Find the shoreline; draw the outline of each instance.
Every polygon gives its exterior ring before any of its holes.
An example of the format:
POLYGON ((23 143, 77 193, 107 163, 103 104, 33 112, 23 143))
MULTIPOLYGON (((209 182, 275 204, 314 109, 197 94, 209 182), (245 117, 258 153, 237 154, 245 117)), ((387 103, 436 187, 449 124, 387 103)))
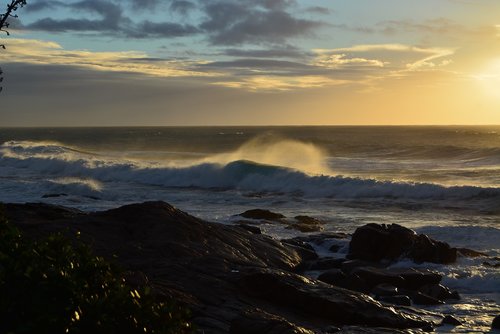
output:
MULTIPOLYGON (((398 328, 439 328, 444 318, 443 313, 426 311, 414 301, 443 305, 444 301, 419 292, 425 283, 414 290, 400 280, 395 283, 394 276, 410 275, 403 273, 395 274, 394 270, 387 269, 386 259, 361 259, 350 252, 349 259, 339 260, 318 255, 312 245, 316 242, 343 237, 326 233, 307 234, 301 239, 277 240, 262 234, 258 225, 242 224, 225 225, 207 222, 189 215, 163 202, 148 202, 124 206, 101 212, 87 213, 74 209, 43 204, 5 204, 7 217, 29 235, 35 237, 57 231, 73 234, 78 231, 85 242, 90 244, 97 254, 116 261, 126 269, 146 276, 148 281, 162 296, 174 296, 193 310, 193 322, 207 333, 236 333, 252 324, 255 333, 275 333, 261 330, 272 323, 321 334, 329 326, 341 333, 381 332, 381 327, 398 328), (383 289, 378 294, 387 294, 386 298, 394 294, 379 286, 391 283, 404 291, 397 303, 411 301, 411 307, 392 304, 380 304, 374 300, 374 289, 383 289), (338 318, 339 307, 347 298, 348 305, 359 305, 343 317, 338 318), (306 273, 319 269, 323 275, 322 281, 313 278, 306 273), (357 285, 347 285, 353 277, 361 278, 357 285), (357 310, 361 306, 371 311, 364 315, 357 310), (386 307, 392 307, 397 311, 389 316, 386 307), (329 306, 327 311, 317 306, 318 302, 329 306), (383 281, 373 281, 374 275, 383 281), (370 326, 364 330, 358 326, 370 326), (323 282, 328 279, 333 285, 323 282), (341 280, 342 275, 349 279, 341 280)), ((439 284, 442 278, 422 269, 414 269, 420 272, 425 272, 431 284, 439 284)))

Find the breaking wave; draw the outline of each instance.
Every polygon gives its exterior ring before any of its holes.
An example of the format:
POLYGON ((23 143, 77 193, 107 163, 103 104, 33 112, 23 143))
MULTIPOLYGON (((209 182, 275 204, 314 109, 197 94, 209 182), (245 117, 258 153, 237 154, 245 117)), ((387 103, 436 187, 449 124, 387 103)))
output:
POLYGON ((98 184, 110 182, 126 182, 165 187, 188 187, 218 189, 232 189, 256 192, 289 193, 311 197, 327 197, 343 199, 358 198, 430 199, 463 199, 500 197, 500 188, 469 186, 455 186, 447 187, 437 184, 382 181, 328 174, 311 174, 312 166, 320 166, 320 153, 304 143, 302 155, 307 152, 313 156, 312 163, 302 169, 300 165, 285 161, 287 167, 271 165, 278 160, 271 160, 278 150, 289 150, 291 143, 277 145, 264 152, 264 157, 269 157, 265 164, 237 158, 258 158, 254 144, 240 150, 237 154, 219 155, 191 165, 180 167, 109 158, 61 145, 57 143, 10 141, 0 146, 0 168, 29 171, 42 175, 48 180, 66 180, 57 182, 65 187, 73 186, 90 188, 93 192, 99 190, 98 184))

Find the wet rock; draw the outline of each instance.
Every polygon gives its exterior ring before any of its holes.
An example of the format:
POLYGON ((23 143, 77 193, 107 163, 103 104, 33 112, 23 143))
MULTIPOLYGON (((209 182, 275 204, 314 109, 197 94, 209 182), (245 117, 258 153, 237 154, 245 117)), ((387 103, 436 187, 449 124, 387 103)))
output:
POLYGON ((326 271, 318 276, 318 280, 333 285, 338 285, 338 282, 340 282, 346 279, 348 277, 345 273, 338 269, 334 269, 326 271))
POLYGON ((332 258, 324 257, 326 258, 321 258, 314 261, 309 264, 308 270, 323 270, 336 269, 340 269, 345 259, 339 258, 332 258))
POLYGON ((454 299, 460 299, 457 292, 454 293, 450 291, 450 289, 440 284, 428 284, 419 288, 419 291, 424 294, 439 300, 454 299))
POLYGON ((53 198, 64 197, 68 196, 67 194, 63 193, 48 193, 50 194, 45 194, 41 197, 44 198, 53 198))
POLYGON ((383 284, 379 284, 372 289, 370 292, 376 296, 394 296, 399 294, 398 288, 392 285, 385 283, 381 283, 383 284))
POLYGON ((301 215, 293 217, 301 224, 316 225, 322 225, 325 224, 321 221, 315 218, 307 216, 306 216, 301 215))
POLYGON ((487 257, 488 255, 488 254, 477 251, 471 249, 465 248, 457 248, 457 251, 460 256, 467 257, 487 257))
POLYGON ((418 235, 412 230, 396 224, 389 225, 372 223, 358 228, 353 235, 350 243, 349 258, 358 259, 369 261, 379 261, 384 260, 394 261, 402 257, 406 257, 411 259, 418 263, 426 262, 441 263, 452 263, 456 261, 457 253, 456 248, 451 248, 447 243, 434 240, 423 234, 418 235))
MULTIPOLYGON (((291 247, 296 251, 298 252, 301 257, 304 261, 312 261, 318 259, 318 256, 313 247, 309 244, 303 241, 296 239, 285 239, 281 240, 281 242, 286 245, 291 247)), ((305 270, 307 269, 309 265, 305 263, 304 264, 300 269, 305 270)))
POLYGON ((376 268, 384 268, 385 266, 386 265, 377 262, 373 262, 360 260, 347 260, 342 263, 342 265, 341 269, 346 273, 350 273, 354 270, 358 268, 363 268, 367 267, 376 268))
POLYGON ((411 268, 407 269, 391 269, 391 272, 400 276, 404 278, 404 285, 400 287, 415 290, 425 285, 430 284, 438 284, 441 282, 442 276, 437 273, 427 269, 418 269, 411 268))
POLYGON ((267 313, 261 310, 257 309, 256 310, 248 311, 243 314, 232 321, 229 332, 232 334, 314 334, 313 331, 298 326, 289 322, 285 319, 279 316, 267 313))
POLYGON ((424 294, 420 292, 415 292, 417 293, 412 293, 410 297, 415 304, 420 305, 435 305, 444 304, 444 302, 440 300, 424 294))
POLYGON ((282 222, 282 220, 286 217, 280 213, 276 213, 269 210, 257 209, 251 209, 253 210, 248 210, 238 215, 246 218, 251 219, 262 220, 273 221, 282 222))
POLYGON ((395 295, 393 296, 379 296, 377 299, 382 302, 403 306, 411 306, 411 300, 408 296, 404 295, 395 295))
POLYGON ((411 248, 407 251, 406 256, 412 259, 417 263, 430 262, 437 263, 448 264, 456 262, 457 256, 457 252, 456 248, 451 248, 447 243, 439 241, 435 241, 426 235, 422 234, 416 237, 411 248))
POLYGON ((310 280, 304 277, 282 271, 268 270, 259 270, 242 277, 240 284, 242 292, 274 304, 317 317, 328 319, 336 325, 361 325, 400 328, 413 328, 427 326, 427 322, 398 313, 391 309, 382 306, 366 295, 348 291, 317 281, 310 280))
POLYGON ((261 229, 259 227, 246 224, 238 224, 237 226, 254 234, 262 234, 261 229))
POLYGON ((396 287, 401 287, 405 285, 405 282, 403 277, 399 275, 388 270, 369 267, 360 267, 355 269, 351 272, 357 275, 365 281, 370 288, 374 287, 381 284, 389 284, 396 287))
POLYGON ((486 261, 482 263, 483 266, 496 268, 500 267, 500 262, 496 263, 493 263, 486 261))
POLYGON ((451 315, 446 315, 443 319, 441 323, 441 325, 447 325, 458 326, 462 325, 462 322, 453 316, 451 315))
MULTIPOLYGON (((292 273, 305 263, 308 256, 317 255, 305 245, 291 245, 260 234, 252 234, 240 227, 210 223, 189 215, 164 202, 148 202, 95 213, 86 213, 60 207, 40 204, 6 205, 6 214, 8 219, 22 228, 28 237, 40 237, 53 232, 62 232, 72 238, 79 230, 81 240, 91 245, 97 255, 111 259, 130 273, 131 284, 139 284, 143 273, 158 298, 164 299, 173 298, 192 309, 194 324, 205 333, 228 333, 235 320, 247 310, 263 309, 269 315, 259 315, 260 323, 287 329, 318 332, 330 325, 349 325, 400 328, 413 328, 431 325, 416 314, 384 307, 369 296, 301 276, 292 273)), ((339 285, 352 290, 367 291, 366 283, 356 274, 346 275, 339 285)))
POLYGON ((492 324, 492 329, 500 329, 500 315, 498 315, 493 319, 492 324))

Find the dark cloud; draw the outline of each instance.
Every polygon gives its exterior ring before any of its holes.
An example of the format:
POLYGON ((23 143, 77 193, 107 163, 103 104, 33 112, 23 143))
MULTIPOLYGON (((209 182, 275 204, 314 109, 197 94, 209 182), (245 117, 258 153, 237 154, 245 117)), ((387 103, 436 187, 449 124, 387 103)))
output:
POLYGON ((163 22, 157 23, 146 20, 137 25, 137 30, 129 32, 129 36, 139 38, 169 37, 177 37, 191 35, 198 33, 198 29, 194 26, 168 22, 163 22))
POLYGON ((235 57, 254 58, 302 58, 306 57, 310 55, 299 49, 291 46, 289 46, 282 48, 258 49, 252 49, 232 48, 224 50, 223 54, 229 56, 235 57))
POLYGON ((318 6, 314 6, 306 8, 306 11, 310 13, 326 15, 331 13, 331 11, 329 8, 318 6))
POLYGON ((136 10, 152 10, 156 8, 161 2, 161 0, 129 0, 133 9, 136 10))
MULTIPOLYGON (((289 39, 311 34, 318 28, 322 26, 322 22, 299 17, 293 12, 298 6, 294 0, 265 0, 243 1, 215 0, 128 0, 124 1, 102 0, 83 0, 75 2, 65 2, 57 0, 40 0, 31 4, 31 12, 43 12, 43 10, 57 10, 61 8, 75 12, 75 16, 71 15, 62 18, 50 17, 42 17, 26 25, 27 29, 57 32, 92 32, 121 37, 144 38, 164 38, 205 34, 209 43, 215 45, 234 45, 251 44, 258 45, 285 44, 289 39), (140 10, 154 10, 166 13, 178 14, 183 18, 175 18, 171 21, 141 19, 140 10), (202 15, 195 18, 190 22, 185 22, 186 16, 192 10, 199 10, 202 15)), ((317 12, 325 12, 319 7, 313 10, 317 12)))
POLYGON ((316 21, 294 17, 287 11, 283 9, 291 4, 289 1, 279 0, 274 1, 259 1, 255 2, 254 6, 249 6, 248 3, 236 2, 227 2, 223 1, 207 4, 204 9, 207 16, 206 21, 201 24, 201 28, 208 32, 210 41, 216 45, 238 45, 246 43, 258 44, 273 43, 283 43, 289 38, 310 34, 317 28, 323 25, 323 23, 316 21))
POLYGON ((182 0, 175 0, 171 2, 170 6, 170 10, 176 13, 179 13, 183 15, 187 15, 189 11, 190 11, 196 8, 196 6, 193 2, 182 0))
POLYGON ((61 1, 53 0, 38 0, 40 1, 29 3, 28 7, 27 5, 24 10, 28 12, 34 12, 52 9, 59 7, 65 6, 65 3, 61 1))

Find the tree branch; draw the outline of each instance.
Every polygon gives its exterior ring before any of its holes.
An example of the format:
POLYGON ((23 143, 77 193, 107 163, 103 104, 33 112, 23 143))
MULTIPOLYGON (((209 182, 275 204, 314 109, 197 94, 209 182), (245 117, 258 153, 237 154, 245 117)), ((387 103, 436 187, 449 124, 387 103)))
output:
MULTIPOLYGON (((20 8, 26 5, 26 0, 11 0, 10 4, 7 4, 7 9, 5 13, 4 14, 0 14, 0 32, 5 32, 9 36, 9 32, 4 28, 9 28, 9 23, 7 20, 12 17, 17 19, 17 15, 12 14, 20 8)), ((2 77, 3 72, 1 68, 0 69, 0 84, 3 80, 3 75, 2 77)), ((6 48, 4 44, 0 44, 0 49, 4 49, 6 48)), ((0 85, 0 92, 2 91, 2 87, 0 85)))

